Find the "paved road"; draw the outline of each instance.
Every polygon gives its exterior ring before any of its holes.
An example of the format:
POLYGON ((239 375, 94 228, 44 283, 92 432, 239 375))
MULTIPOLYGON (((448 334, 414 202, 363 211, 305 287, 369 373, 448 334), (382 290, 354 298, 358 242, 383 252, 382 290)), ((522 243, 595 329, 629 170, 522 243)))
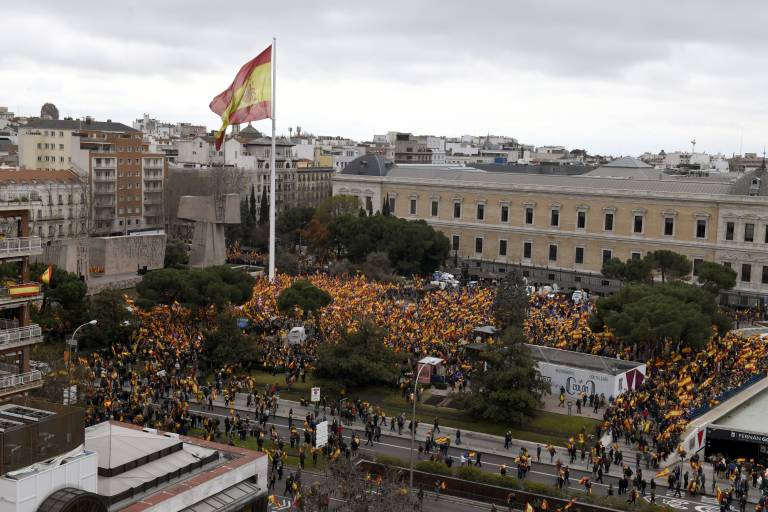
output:
MULTIPOLYGON (((354 431, 363 440, 360 449, 363 453, 371 455, 379 454, 391 456, 407 461, 410 453, 410 440, 402 437, 387 435, 386 428, 382 433, 382 440, 371 446, 365 446, 365 437, 361 422, 355 422, 358 428, 344 426, 344 437, 348 439, 354 431)), ((680 511, 715 512, 719 510, 713 498, 705 496, 674 498, 671 491, 667 491, 666 487, 661 486, 657 487, 657 503, 662 503, 680 511)), ((501 465, 506 464, 508 468, 508 475, 512 476, 516 475, 516 466, 513 458, 519 454, 519 446, 512 446, 508 456, 486 453, 482 457, 482 470, 497 473, 501 465)), ((556 483, 555 467, 543 462, 533 462, 527 476, 528 480, 552 485, 556 483)), ((610 475, 604 475, 604 483, 593 482, 593 494, 606 496, 609 484, 613 484, 614 492, 618 486, 619 466, 612 466, 610 475)), ((586 468, 587 460, 583 463, 578 459, 570 468, 571 489, 581 491, 584 487, 577 485, 581 476, 592 476, 591 469, 586 468)), ((220 418, 223 429, 223 419, 228 416, 228 408, 214 405, 214 411, 209 411, 200 406, 192 405, 190 408, 191 412, 220 418)), ((285 439, 288 435, 288 419, 281 417, 271 417, 267 425, 274 425, 285 439)), ((456 466, 460 465, 459 459, 464 449, 452 447, 448 450, 456 466)), ((750 502, 758 497, 758 491, 751 489, 750 502)), ((300 426, 304 418, 294 418, 294 424, 300 426)), ((642 468, 645 476, 651 475, 653 471, 642 468)), ((542 453, 542 460, 550 458, 547 453, 542 453)), ((311 461, 306 467, 311 471, 311 461)), ((242 417, 244 411, 239 411, 242 417)))

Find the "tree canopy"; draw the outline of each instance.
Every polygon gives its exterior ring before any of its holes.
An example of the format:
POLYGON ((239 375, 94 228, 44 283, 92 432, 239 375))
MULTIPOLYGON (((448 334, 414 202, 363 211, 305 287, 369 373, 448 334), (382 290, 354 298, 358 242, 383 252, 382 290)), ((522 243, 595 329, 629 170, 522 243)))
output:
POLYGON ((356 196, 346 195, 334 195, 323 200, 317 207, 315 214, 320 221, 326 223, 343 216, 358 216, 360 208, 360 201, 356 196))
POLYGON ((524 336, 519 326, 506 328, 500 343, 481 353, 480 357, 487 365, 487 369, 473 376, 470 392, 466 394, 463 403, 471 414, 489 421, 511 424, 521 424, 532 417, 538 408, 542 396, 549 391, 549 386, 542 378, 530 353, 524 345, 524 336))
POLYGON ((178 302, 191 307, 206 307, 212 304, 221 309, 228 304, 241 304, 250 298, 254 280, 251 276, 239 270, 233 269, 227 266, 216 266, 203 269, 193 269, 183 270, 174 268, 155 270, 147 273, 137 287, 137 291, 140 297, 140 305, 148 307, 158 304, 170 304, 178 302))
POLYGON ((649 253, 645 256, 648 260, 653 270, 657 272, 661 277, 663 283, 679 279, 690 275, 692 269, 690 260, 684 255, 667 250, 658 250, 649 253))
POLYGON ((699 266, 697 274, 697 279, 702 288, 714 294, 716 294, 723 290, 728 290, 733 288, 736 284, 737 272, 731 268, 721 264, 707 261, 703 261, 699 266))
POLYGON ((281 312, 291 314, 297 306, 303 313, 303 318, 307 319, 307 316, 326 306, 332 302, 332 298, 326 291, 319 288, 306 279, 303 279, 292 282, 291 286, 282 291, 277 300, 278 307, 281 312))
POLYGON ((705 344, 711 333, 712 326, 716 325, 721 333, 730 328, 730 323, 726 316, 720 311, 715 300, 715 295, 702 288, 682 282, 672 282, 654 286, 639 284, 631 284, 623 287, 613 295, 598 299, 596 310, 590 318, 590 327, 599 333, 608 327, 618 336, 629 343, 636 344, 641 352, 657 354, 666 339, 695 347, 700 347, 705 344))
POLYGON ((115 290, 105 290, 92 297, 90 301, 88 320, 93 319, 97 320, 97 325, 92 328, 83 328, 78 335, 79 346, 83 349, 92 351, 107 348, 117 341, 126 341, 130 336, 133 329, 131 322, 131 313, 127 308, 127 304, 121 291, 115 290))
POLYGON ((493 305, 494 315, 498 325, 502 328, 506 328, 510 326, 522 326, 528 311, 528 298, 525 282, 517 271, 511 271, 504 276, 499 283, 493 305))
POLYGON ((258 355, 255 339, 241 332, 237 325, 237 320, 230 315, 226 314, 218 316, 216 330, 204 331, 205 343, 205 357, 213 367, 219 367, 227 364, 238 363, 247 370, 257 363, 258 355))
POLYGON ((169 268, 182 268, 188 264, 189 258, 186 245, 183 241, 176 238, 169 237, 166 244, 166 250, 164 260, 164 267, 169 268))
POLYGON ((437 269, 447 258, 450 247, 448 239, 441 233, 435 230, 424 221, 413 221, 381 215, 363 216, 343 215, 329 224, 330 243, 339 257, 347 257, 352 263, 359 264, 364 263, 371 252, 385 252, 396 272, 406 275, 426 275, 437 269))
POLYGON ((356 332, 345 334, 338 343, 325 343, 320 345, 318 349, 318 358, 316 364, 316 375, 323 378, 336 380, 350 388, 378 384, 394 385, 399 374, 396 355, 384 342, 381 329, 370 322, 365 321, 361 323, 356 332))

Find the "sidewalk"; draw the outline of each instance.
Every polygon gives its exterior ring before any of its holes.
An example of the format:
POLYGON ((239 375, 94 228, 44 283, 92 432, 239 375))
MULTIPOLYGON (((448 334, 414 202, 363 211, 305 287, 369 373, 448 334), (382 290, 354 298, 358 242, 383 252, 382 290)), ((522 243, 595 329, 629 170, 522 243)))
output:
MULTIPOLYGON (((449 436, 452 447, 504 457, 515 457, 524 446, 535 459, 537 445, 542 447, 541 464, 552 466, 559 459, 567 466, 570 458, 565 447, 555 447, 556 451, 551 463, 549 454, 545 449, 545 445, 520 439, 513 439, 509 450, 504 450, 504 437, 473 431, 461 431, 461 445, 455 443, 455 428, 440 426, 439 436, 449 436)), ((286 419, 292 409, 294 420, 300 422, 309 414, 314 414, 315 406, 303 406, 298 402, 279 398, 276 416, 286 419)), ((234 404, 230 401, 229 408, 242 413, 253 414, 253 410, 246 407, 248 395, 238 392, 234 404)), ((624 455, 624 462, 634 468, 637 450, 620 439, 618 443, 624 455)), ((390 430, 389 425, 382 430, 382 435, 410 440, 410 433, 407 427, 410 420, 407 418, 402 434, 390 430)), ((702 463, 706 479, 705 495, 710 495, 714 470, 710 463, 702 463)), ((416 431, 416 441, 423 441, 429 431, 433 424, 420 422, 416 431)), ((675 458, 663 464, 660 468, 667 467, 673 468, 677 464, 682 464, 681 473, 691 472, 690 465, 681 462, 676 455, 675 458)), ((364 432, 364 427, 359 419, 350 426, 345 425, 346 430, 360 433, 364 432)), ((587 467, 578 458, 571 468, 591 473, 591 467, 587 467)), ((729 479, 716 479, 719 486, 724 490, 730 487, 731 483, 729 479)), ((652 469, 647 469, 641 460, 641 467, 646 477, 657 473, 652 469)), ((667 488, 667 478, 653 478, 660 487, 667 488)), ((755 503, 759 493, 752 488, 748 502, 755 503)), ((225 408, 223 397, 219 397, 213 400, 215 406, 225 408)), ((328 414, 320 406, 318 415, 321 420, 328 414)), ((200 404, 203 408, 206 404, 200 404)))

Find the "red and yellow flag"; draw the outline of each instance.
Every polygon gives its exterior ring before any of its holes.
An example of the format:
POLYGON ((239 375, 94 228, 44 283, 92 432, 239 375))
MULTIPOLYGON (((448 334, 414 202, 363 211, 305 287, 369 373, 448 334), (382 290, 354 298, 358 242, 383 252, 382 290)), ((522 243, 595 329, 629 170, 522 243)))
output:
POLYGON ((50 284, 51 279, 52 275, 52 267, 50 264, 46 270, 45 270, 41 276, 41 282, 45 284, 50 284))
POLYGON ((222 125, 215 135, 217 152, 223 141, 227 126, 244 122, 264 119, 272 117, 272 46, 270 45, 256 57, 242 66, 231 85, 224 91, 213 99, 209 106, 212 111, 221 116, 222 125))

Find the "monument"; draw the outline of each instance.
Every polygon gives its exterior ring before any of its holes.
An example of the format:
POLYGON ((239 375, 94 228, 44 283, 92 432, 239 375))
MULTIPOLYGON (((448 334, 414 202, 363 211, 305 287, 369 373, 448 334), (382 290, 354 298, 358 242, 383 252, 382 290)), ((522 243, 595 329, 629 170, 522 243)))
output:
POLYGON ((216 265, 223 265, 226 261, 226 251, 224 231, 225 224, 240 224, 240 199, 238 194, 225 194, 218 200, 212 196, 182 196, 179 201, 178 218, 195 223, 189 261, 189 266, 201 268, 216 265))

